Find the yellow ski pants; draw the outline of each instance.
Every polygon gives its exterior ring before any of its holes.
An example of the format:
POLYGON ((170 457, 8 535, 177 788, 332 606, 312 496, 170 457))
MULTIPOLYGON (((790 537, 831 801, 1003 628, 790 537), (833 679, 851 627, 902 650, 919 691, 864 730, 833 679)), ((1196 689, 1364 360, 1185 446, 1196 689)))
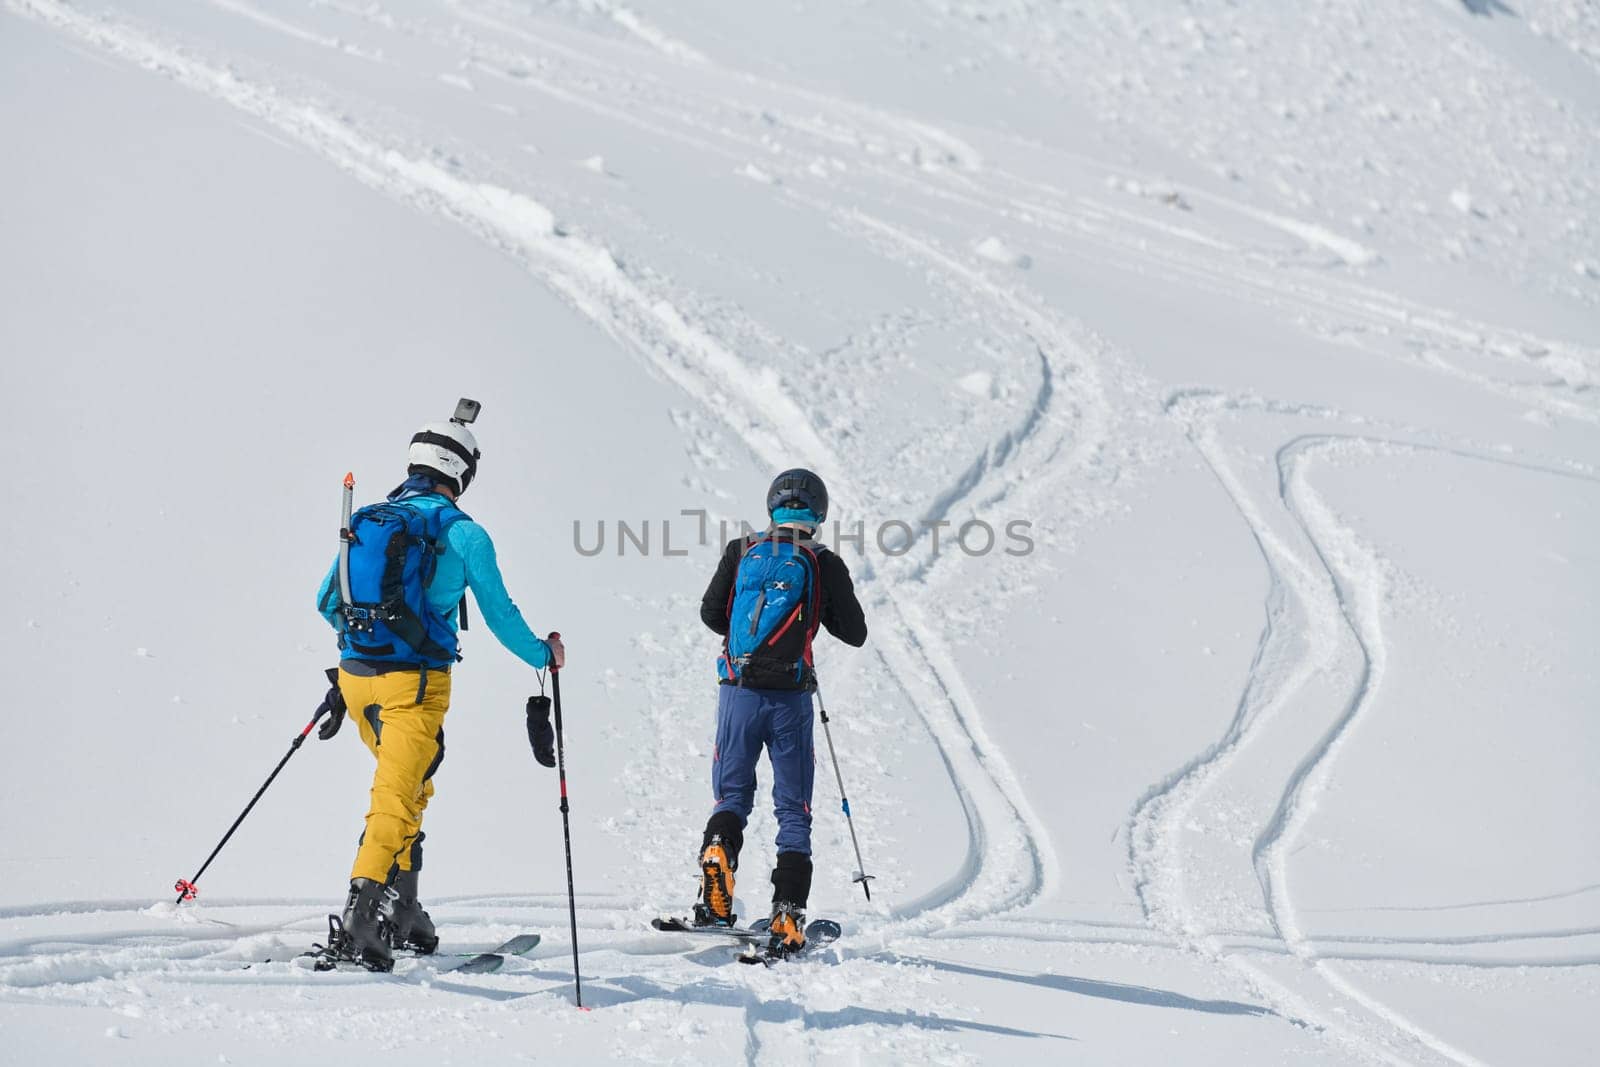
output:
POLYGON ((444 756, 443 722, 451 694, 451 674, 442 670, 428 670, 423 700, 417 699, 422 679, 418 671, 403 670, 370 677, 352 674, 340 668, 339 685, 346 702, 348 717, 354 719, 364 743, 377 759, 363 835, 350 877, 385 882, 393 869, 410 870, 421 865, 422 816, 434 792, 432 779, 444 756))

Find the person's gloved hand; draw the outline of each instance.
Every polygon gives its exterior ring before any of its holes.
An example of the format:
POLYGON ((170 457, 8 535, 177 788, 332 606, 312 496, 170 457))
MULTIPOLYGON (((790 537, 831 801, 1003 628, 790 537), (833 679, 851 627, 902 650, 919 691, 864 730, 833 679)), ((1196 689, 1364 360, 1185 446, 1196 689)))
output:
POLYGON ((314 718, 320 718, 325 712, 328 716, 327 721, 322 723, 318 731, 319 740, 329 740, 339 731, 346 713, 347 705, 338 684, 338 667, 325 669, 331 686, 316 710, 314 718))
POLYGON ((556 758, 554 748, 554 731, 550 721, 551 707, 551 699, 543 694, 528 697, 526 708, 528 738, 536 759, 544 767, 556 767, 556 758))

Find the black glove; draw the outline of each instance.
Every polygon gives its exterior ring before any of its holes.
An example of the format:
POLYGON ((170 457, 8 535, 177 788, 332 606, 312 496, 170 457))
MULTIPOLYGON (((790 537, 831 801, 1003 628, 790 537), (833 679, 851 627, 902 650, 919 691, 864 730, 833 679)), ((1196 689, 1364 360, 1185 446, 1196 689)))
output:
POLYGON ((318 736, 321 740, 329 740, 339 731, 345 716, 347 707, 344 697, 337 683, 339 671, 337 667, 325 669, 331 686, 316 710, 314 718, 320 718, 325 712, 329 718, 319 727, 318 736))
POLYGON ((526 707, 528 738, 536 759, 544 767, 556 767, 556 758, 554 748, 554 731, 550 721, 551 701, 549 697, 543 695, 529 696, 526 707))

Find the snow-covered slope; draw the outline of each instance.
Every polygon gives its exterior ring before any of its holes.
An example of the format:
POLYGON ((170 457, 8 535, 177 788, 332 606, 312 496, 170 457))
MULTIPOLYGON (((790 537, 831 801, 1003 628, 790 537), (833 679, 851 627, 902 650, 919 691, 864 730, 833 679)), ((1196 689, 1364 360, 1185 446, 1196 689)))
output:
MULTIPOLYGON (((1600 22, 1584 0, 1410 0, 1384 5, 889 2, 871 5, 345 0, 6 0, 0 17, 0 348, 13 444, 11 711, 0 761, 0 1055, 24 1062, 260 1062, 379 1053, 399 1063, 474 1060, 1587 1063, 1599 1055, 1600 869, 1595 639, 1600 563, 1600 22), (339 478, 352 468, 369 499, 397 482, 406 437, 462 394, 484 400, 482 477, 464 503, 496 536, 510 585, 534 626, 566 634, 568 750, 586 1013, 573 1012, 556 783, 526 752, 519 709, 537 681, 481 632, 469 633, 429 826, 425 891, 448 944, 470 950, 532 928, 545 944, 495 977, 309 975, 289 962, 339 903, 371 765, 350 733, 301 749, 203 881, 200 902, 174 910, 165 887, 190 874, 304 724, 333 649, 309 601, 333 547, 339 478), (830 771, 818 770, 815 913, 839 917, 846 937, 822 959, 770 972, 650 932, 649 916, 686 906, 707 798, 716 644, 696 616, 723 522, 755 521, 770 473, 803 462, 833 489, 873 633, 864 650, 820 647, 825 696, 875 892, 864 902, 830 771), (994 551, 970 555, 955 537, 973 519, 1000 531, 994 551), (618 550, 617 521, 651 526, 651 553, 618 550), (1011 522, 1024 522, 1034 550, 1007 555, 1011 522)), ((762 909, 773 822, 757 808, 743 871, 743 911, 762 909)))

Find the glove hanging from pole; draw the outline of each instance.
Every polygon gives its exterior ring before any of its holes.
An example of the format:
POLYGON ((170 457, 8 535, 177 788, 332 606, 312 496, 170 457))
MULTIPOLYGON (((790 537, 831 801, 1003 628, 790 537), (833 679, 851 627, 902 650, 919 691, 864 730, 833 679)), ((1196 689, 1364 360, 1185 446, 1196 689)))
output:
POLYGON ((316 710, 316 718, 325 713, 329 716, 318 729, 318 737, 322 740, 330 740, 339 730, 346 714, 347 706, 338 684, 339 669, 335 667, 326 669, 326 674, 331 686, 316 710))
POLYGON ((545 767, 555 767, 557 763, 554 746, 554 731, 551 721, 551 698, 541 694, 528 697, 526 708, 528 738, 536 760, 545 767))

